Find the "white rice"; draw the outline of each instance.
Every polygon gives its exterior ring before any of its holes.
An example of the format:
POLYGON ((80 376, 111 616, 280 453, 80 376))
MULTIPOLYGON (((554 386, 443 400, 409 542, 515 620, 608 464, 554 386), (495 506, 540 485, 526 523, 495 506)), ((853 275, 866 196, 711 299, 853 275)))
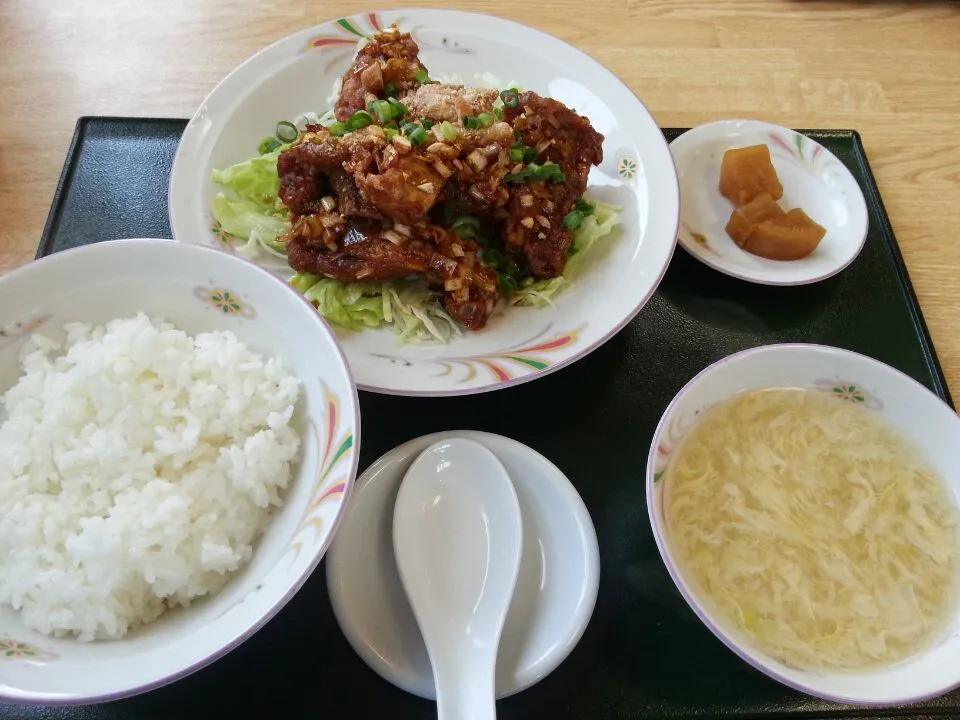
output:
POLYGON ((253 546, 279 505, 301 443, 290 423, 299 394, 298 380, 286 373, 280 360, 252 353, 230 332, 201 333, 195 337, 143 315, 98 326, 67 324, 65 346, 36 334, 21 351, 22 377, 0 402, 0 601, 20 611, 25 625, 47 635, 75 635, 81 640, 116 638, 160 616, 167 609, 216 592, 252 557, 253 546))

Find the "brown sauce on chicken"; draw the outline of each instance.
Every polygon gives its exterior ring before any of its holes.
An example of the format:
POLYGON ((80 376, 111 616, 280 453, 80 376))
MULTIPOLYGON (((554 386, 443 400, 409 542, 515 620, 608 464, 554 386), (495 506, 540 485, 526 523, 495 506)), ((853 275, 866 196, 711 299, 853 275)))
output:
POLYGON ((573 237, 563 222, 585 190, 591 166, 601 163, 603 138, 586 119, 556 101, 530 92, 510 96, 503 110, 496 110, 498 92, 430 82, 413 38, 391 27, 371 38, 343 77, 335 114, 339 123, 348 123, 355 114, 391 97, 402 104, 404 113, 394 129, 375 124, 336 134, 327 128, 312 126, 279 157, 280 198, 293 215, 293 228, 285 238, 292 269, 344 281, 380 281, 417 276, 442 293, 444 309, 463 327, 473 330, 484 327, 500 297, 498 274, 485 265, 480 245, 444 226, 442 208, 451 203, 493 225, 502 240, 502 250, 540 280, 562 274, 573 237), (554 172, 547 180, 529 176, 531 170, 545 166, 554 172), (518 160, 518 147, 525 149, 530 161, 518 160))

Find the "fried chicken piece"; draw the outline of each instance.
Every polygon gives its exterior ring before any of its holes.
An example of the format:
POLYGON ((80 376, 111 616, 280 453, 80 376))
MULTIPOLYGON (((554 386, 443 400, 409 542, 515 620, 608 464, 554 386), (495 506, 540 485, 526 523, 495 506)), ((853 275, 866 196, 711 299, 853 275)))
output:
POLYGON ((542 279, 556 277, 563 273, 573 234, 564 227, 564 220, 585 190, 590 168, 602 162, 602 148, 603 136, 592 127, 588 119, 575 113, 558 101, 529 92, 520 94, 518 106, 504 109, 504 119, 511 123, 525 145, 539 150, 536 162, 541 165, 550 162, 557 164, 566 177, 563 183, 548 181, 532 182, 511 186, 508 208, 509 216, 505 224, 504 241, 509 250, 523 255, 533 275, 542 279))
POLYGON ((330 185, 332 189, 336 209, 346 217, 356 217, 372 219, 384 219, 381 211, 361 194, 352 176, 343 170, 331 170, 328 175, 330 185))
POLYGON ((419 148, 414 148, 407 138, 398 135, 389 143, 382 128, 372 125, 341 137, 334 136, 324 129, 311 133, 312 138, 281 153, 278 164, 280 179, 279 197, 295 216, 316 212, 323 193, 329 188, 335 194, 338 206, 347 217, 364 217, 413 224, 425 218, 436 202, 445 178, 435 167, 436 157, 419 148))
MULTIPOLYGON (((334 137, 326 129, 319 126, 310 126, 300 142, 279 155, 277 166, 280 182, 278 194, 281 200, 295 217, 316 212, 321 199, 330 189, 346 194, 349 190, 344 181, 344 163, 353 159, 358 161, 375 154, 386 146, 386 138, 381 128, 369 129, 340 138, 334 137)), ((379 217, 375 209, 365 205, 363 199, 356 195, 356 214, 379 217)))
POLYGON ((476 116, 482 113, 493 113, 494 102, 498 99, 498 91, 437 83, 429 83, 418 87, 401 98, 403 103, 407 107, 409 117, 416 119, 429 119, 437 122, 444 121, 459 123, 465 116, 476 116))
POLYGON ((407 139, 399 136, 374 159, 376 168, 366 164, 366 160, 350 161, 343 166, 352 174, 358 190, 368 203, 379 210, 383 217, 405 224, 414 224, 424 219, 437 201, 444 179, 435 167, 431 158, 426 154, 414 149, 407 139))
POLYGON ((299 219, 286 238, 289 264, 296 271, 322 275, 342 282, 365 281, 381 282, 411 276, 423 276, 431 286, 444 291, 443 302, 445 310, 466 329, 475 330, 484 327, 499 298, 498 277, 478 261, 476 244, 456 237, 439 226, 423 223, 400 232, 396 229, 385 230, 382 223, 364 220, 347 220, 337 213, 322 212, 299 219))
POLYGON ((419 59, 419 47, 408 32, 401 34, 395 25, 375 34, 368 44, 361 48, 347 72, 342 76, 340 93, 335 108, 335 115, 339 121, 344 122, 357 111, 365 109, 370 101, 382 96, 386 85, 392 84, 398 95, 403 95, 419 86, 415 76, 418 71, 427 71, 419 59))
POLYGON ((281 153, 278 163, 281 199, 295 216, 316 212, 324 193, 332 192, 344 216, 389 220, 411 225, 425 219, 439 200, 459 199, 469 211, 482 211, 504 206, 510 196, 502 181, 510 167, 509 150, 515 141, 512 128, 503 121, 473 131, 461 127, 453 141, 435 141, 416 147, 405 136, 395 136, 389 143, 382 128, 372 125, 338 138, 322 128, 306 133, 304 142, 281 153))
POLYGON ((443 189, 440 200, 457 202, 466 212, 483 213, 504 206, 509 198, 509 192, 502 182, 511 167, 509 152, 516 141, 511 127, 506 122, 497 122, 488 127, 470 130, 460 127, 454 141, 430 148, 440 157, 443 167, 448 171, 447 182, 443 189))

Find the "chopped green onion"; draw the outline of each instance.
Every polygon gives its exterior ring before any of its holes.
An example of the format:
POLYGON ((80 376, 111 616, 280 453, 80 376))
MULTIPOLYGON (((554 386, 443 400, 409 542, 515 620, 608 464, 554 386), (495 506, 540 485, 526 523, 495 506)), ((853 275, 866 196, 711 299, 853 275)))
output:
POLYGON ((385 124, 394 118, 393 108, 388 100, 376 100, 370 102, 367 107, 367 111, 374 116, 379 124, 385 124))
POLYGON ((349 129, 346 123, 340 122, 334 122, 328 129, 331 134, 335 136, 342 136, 348 133, 349 129))
POLYGON ((506 108, 515 108, 519 106, 520 102, 519 94, 518 90, 511 88, 501 92, 500 96, 506 108))
POLYGON ((518 130, 514 129, 514 134, 515 140, 519 142, 522 141, 522 136, 520 132, 518 130))
POLYGON ((595 209, 593 205, 589 202, 581 198, 576 201, 575 208, 577 210, 585 217, 590 215, 594 213, 595 209))
POLYGON ((425 128, 418 124, 413 122, 402 123, 401 129, 404 134, 408 136, 408 137, 414 145, 423 145, 428 139, 428 134, 425 128))
POLYGON ((368 126, 373 123, 373 118, 369 112, 362 110, 358 110, 349 119, 346 124, 349 131, 353 131, 361 129, 368 126))
POLYGON ((492 125, 496 120, 495 116, 489 113, 482 113, 476 117, 482 127, 488 127, 492 125))
POLYGON ((504 273, 499 276, 499 282, 504 291, 511 292, 518 290, 519 285, 516 278, 512 275, 507 273, 504 273))
POLYGON ((479 228, 479 221, 475 216, 465 215, 456 219, 452 224, 450 228, 451 233, 463 239, 474 239, 479 228))
POLYGON ((550 162, 544 164, 540 167, 540 171, 536 175, 535 180, 552 180, 555 182, 565 182, 565 176, 562 172, 557 164, 550 162))
POLYGON ((391 97, 386 101, 390 104, 392 112, 392 117, 398 121, 403 119, 408 110, 405 105, 395 98, 391 97))
POLYGON ((482 251, 481 258, 486 265, 492 269, 495 269, 506 259, 502 252, 494 248, 489 248, 482 251))
POLYGON ((383 92, 384 96, 389 98, 396 95, 397 91, 397 86, 393 82, 389 82, 384 85, 383 92))
POLYGON ((420 122, 425 130, 430 130, 433 126, 435 123, 435 121, 428 119, 424 119, 420 122))
POLYGON ((456 139, 457 135, 457 129, 450 121, 443 121, 435 127, 439 127, 442 138, 447 141, 452 141, 456 139))
POLYGON ((258 153, 261 155, 267 154, 275 151, 281 146, 281 142, 276 137, 267 137, 262 140, 258 147, 258 153))
POLYGON ((385 127, 384 131, 387 141, 391 141, 393 138, 399 134, 399 130, 395 128, 385 127))
POLYGON ((536 148, 532 147, 525 147, 523 153, 522 162, 526 163, 530 163, 537 159, 538 153, 536 148))
POLYGON ((503 118, 503 111, 501 107, 495 107, 494 110, 494 114, 497 120, 502 120, 503 118))
POLYGON ((428 84, 432 82, 429 76, 427 71, 423 69, 420 69, 414 72, 414 77, 416 81, 420 84, 428 84))
POLYGON ((522 148, 518 148, 514 147, 509 152, 509 157, 512 162, 522 162, 524 158, 524 151, 522 148))
POLYGON ((276 130, 276 134, 280 141, 287 143, 295 141, 299 136, 299 131, 295 125, 288 121, 281 121, 277 123, 276 130))
POLYGON ((481 123, 478 117, 468 116, 463 117, 463 125, 468 129, 474 130, 481 128, 481 123))
POLYGON ((423 127, 415 126, 412 132, 407 133, 412 144, 417 146, 422 145, 428 141, 428 133, 423 127))
POLYGON ((527 167, 515 173, 509 174, 504 178, 505 182, 511 182, 515 183, 544 181, 551 180, 558 183, 565 182, 565 176, 560 170, 559 166, 551 162, 540 165, 531 162, 527 167))
POLYGON ((578 210, 573 210, 566 215, 564 219, 564 224, 565 228, 572 231, 580 227, 583 221, 584 217, 583 213, 578 210))

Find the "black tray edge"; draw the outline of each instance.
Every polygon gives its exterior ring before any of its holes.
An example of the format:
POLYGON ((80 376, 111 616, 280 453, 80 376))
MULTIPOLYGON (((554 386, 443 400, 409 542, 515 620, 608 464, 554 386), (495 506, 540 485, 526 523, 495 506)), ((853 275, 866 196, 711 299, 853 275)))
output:
MULTIPOLYGON (((893 257, 899 278, 907 293, 910 301, 910 310, 917 333, 922 340, 923 350, 937 385, 937 392, 951 408, 955 407, 932 336, 922 312, 920 303, 912 282, 898 242, 886 242, 889 251, 893 257)), ((875 203, 879 211, 882 234, 887 238, 896 238, 894 231, 880 193, 873 170, 868 161, 862 137, 858 131, 851 130, 854 141, 854 148, 869 180, 867 191, 870 195, 870 202, 875 203)))
POLYGON ((81 116, 77 120, 59 180, 53 194, 50 207, 35 257, 39 258, 50 254, 53 228, 59 221, 64 191, 78 158, 77 152, 85 126, 91 116, 81 116))
MULTIPOLYGON (((875 204, 880 220, 880 231, 893 258, 898 277, 909 299, 911 317, 936 386, 936 392, 951 408, 955 407, 932 336, 922 312, 921 306, 880 193, 873 170, 869 162, 860 132, 854 129, 797 129, 803 135, 822 134, 849 135, 853 141, 853 148, 868 180, 864 193, 868 196, 868 205, 875 204)), ((78 116, 59 180, 54 192, 48 214, 35 257, 40 258, 50 254, 53 229, 59 221, 63 193, 79 158, 77 151, 88 123, 92 121, 126 121, 152 123, 187 123, 186 119, 169 117, 93 115, 78 116)), ((688 128, 660 128, 665 133, 683 134, 688 128)))

